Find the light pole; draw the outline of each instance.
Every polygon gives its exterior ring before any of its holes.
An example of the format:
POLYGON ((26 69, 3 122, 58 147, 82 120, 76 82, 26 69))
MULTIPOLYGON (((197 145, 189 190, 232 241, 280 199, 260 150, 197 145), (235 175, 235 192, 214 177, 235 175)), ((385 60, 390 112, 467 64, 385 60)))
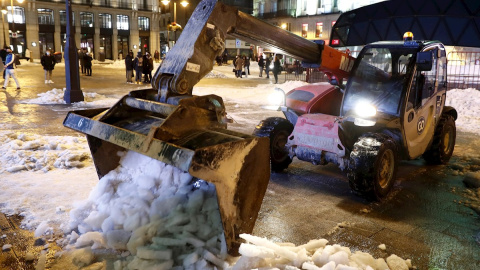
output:
MULTIPOLYGON (((169 30, 174 31, 175 36, 174 39, 175 44, 176 42, 176 31, 178 30, 182 30, 182 26, 176 22, 176 7, 177 1, 173 1, 174 5, 174 19, 167 27, 167 45, 169 48, 169 30)), ((184 7, 185 7, 189 4, 188 1, 187 1, 184 0, 179 3, 184 7)), ((170 1, 171 0, 163 0, 161 1, 165 6, 169 5, 170 1)))
POLYGON ((3 6, 1 12, 2 12, 2 16, 3 32, 3 36, 4 40, 3 47, 4 49, 7 45, 6 44, 6 37, 5 20, 5 14, 9 13, 8 12, 3 6))
MULTIPOLYGON (((13 1, 13 0, 11 0, 11 5, 12 23, 12 40, 11 44, 14 45, 13 51, 15 52, 16 51, 15 42, 14 38, 17 38, 17 34, 15 30, 14 10, 13 1)), ((17 0, 17 2, 21 4, 25 0, 17 0)))

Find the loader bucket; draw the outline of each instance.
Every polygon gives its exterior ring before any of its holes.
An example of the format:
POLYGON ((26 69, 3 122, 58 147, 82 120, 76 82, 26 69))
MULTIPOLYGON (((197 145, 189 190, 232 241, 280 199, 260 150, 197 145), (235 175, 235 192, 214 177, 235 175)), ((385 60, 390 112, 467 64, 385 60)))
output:
POLYGON ((269 158, 269 140, 228 130, 224 122, 225 110, 222 98, 214 95, 180 97, 173 105, 155 101, 156 90, 150 89, 131 92, 109 109, 95 109, 69 112, 64 122, 64 126, 86 134, 88 142, 97 172, 100 178, 118 166, 120 158, 116 153, 125 150, 132 150, 176 167, 189 173, 193 176, 215 184, 225 238, 229 255, 237 255, 240 242, 239 234, 252 232, 270 177, 269 158))

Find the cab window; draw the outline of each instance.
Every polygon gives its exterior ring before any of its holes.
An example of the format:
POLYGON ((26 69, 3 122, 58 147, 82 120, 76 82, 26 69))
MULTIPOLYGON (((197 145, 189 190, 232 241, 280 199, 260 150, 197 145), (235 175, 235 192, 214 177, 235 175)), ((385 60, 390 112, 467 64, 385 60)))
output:
POLYGON ((410 89, 409 97, 407 106, 407 110, 414 108, 418 108, 422 106, 435 94, 437 90, 436 86, 437 80, 437 64, 438 60, 437 55, 437 49, 435 49, 432 66, 432 70, 428 71, 416 71, 416 73, 412 85, 410 89))

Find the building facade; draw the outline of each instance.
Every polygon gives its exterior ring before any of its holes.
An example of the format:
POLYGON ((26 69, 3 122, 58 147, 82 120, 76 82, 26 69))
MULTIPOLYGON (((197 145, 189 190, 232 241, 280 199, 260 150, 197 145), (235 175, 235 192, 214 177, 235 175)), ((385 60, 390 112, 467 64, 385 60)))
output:
MULTIPOLYGON (((176 5, 176 1, 170 1, 165 4, 157 0, 72 0, 73 20, 73 30, 77 48, 84 48, 93 53, 95 59, 115 59, 123 58, 129 50, 147 52, 161 51, 161 43, 169 40, 175 40, 176 31, 168 31, 168 25, 172 23, 175 16, 179 24, 184 25, 199 1, 187 1, 187 6, 176 5), (178 9, 174 13, 174 8, 178 9)), ((67 23, 66 4, 64 0, 26 0, 22 3, 1 0, 2 8, 2 29, 3 33, 0 37, 0 43, 4 46, 12 46, 14 51, 23 57, 27 47, 31 52, 33 58, 39 58, 48 49, 55 52, 63 52, 66 41, 66 27, 67 23)))
POLYGON ((274 25, 281 27, 307 39, 320 39, 325 40, 327 45, 329 40, 332 27, 335 23, 341 12, 345 12, 360 7, 384 1, 384 0, 291 0, 254 0, 253 7, 253 15, 266 21, 274 25))

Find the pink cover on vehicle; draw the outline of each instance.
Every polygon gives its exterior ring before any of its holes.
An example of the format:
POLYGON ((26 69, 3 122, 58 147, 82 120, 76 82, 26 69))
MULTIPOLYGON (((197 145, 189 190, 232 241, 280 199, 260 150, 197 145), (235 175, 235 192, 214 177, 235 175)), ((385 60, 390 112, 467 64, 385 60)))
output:
POLYGON ((322 114, 306 114, 299 117, 292 133, 293 139, 289 144, 297 145, 335 153, 341 157, 345 155, 345 148, 340 141, 338 134, 338 121, 336 121, 337 116, 322 114))

